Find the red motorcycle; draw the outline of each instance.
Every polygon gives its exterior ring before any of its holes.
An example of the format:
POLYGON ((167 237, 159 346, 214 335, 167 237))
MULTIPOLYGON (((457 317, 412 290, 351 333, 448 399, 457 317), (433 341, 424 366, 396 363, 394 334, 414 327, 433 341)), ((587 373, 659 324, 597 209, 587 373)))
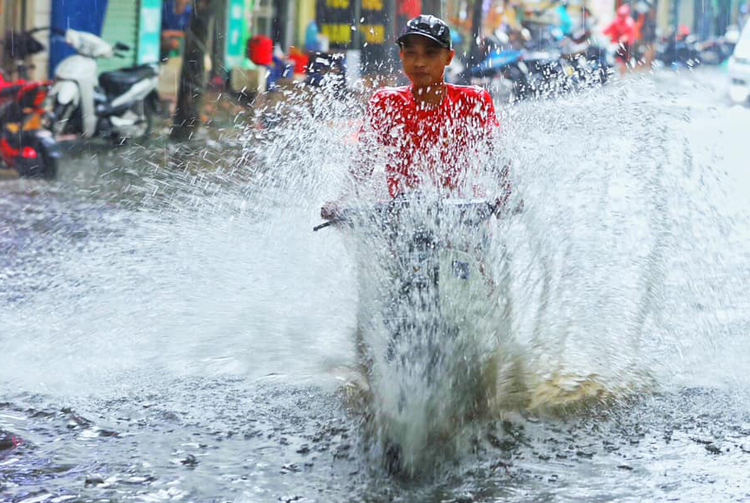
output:
POLYGON ((49 82, 29 82, 21 80, 9 83, 0 81, 0 156, 6 167, 17 171, 20 176, 51 179, 56 177, 60 154, 55 139, 48 130, 43 127, 43 119, 46 113, 44 103, 50 84, 49 82))
POLYGON ((52 81, 30 81, 25 79, 27 69, 23 61, 29 56, 45 49, 32 36, 30 32, 11 33, 10 38, 6 38, 4 45, 5 56, 18 62, 18 73, 22 77, 14 81, 7 81, 0 75, 0 158, 7 168, 17 171, 20 176, 51 179, 56 177, 60 153, 54 136, 43 126, 48 113, 43 106, 52 81))

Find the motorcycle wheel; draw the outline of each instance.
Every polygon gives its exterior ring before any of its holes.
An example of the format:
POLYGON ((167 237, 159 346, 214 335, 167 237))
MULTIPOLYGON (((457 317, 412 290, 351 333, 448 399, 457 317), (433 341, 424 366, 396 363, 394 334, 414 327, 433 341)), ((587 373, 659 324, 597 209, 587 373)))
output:
POLYGON ((527 98, 540 99, 547 97, 550 91, 548 82, 544 75, 540 72, 532 72, 527 81, 527 87, 528 89, 526 94, 527 98))
POLYGON ((46 179, 56 179, 58 172, 58 159, 59 155, 55 155, 52 151, 50 147, 43 143, 38 143, 38 151, 42 159, 42 177, 46 179))
POLYGON ((598 66, 597 72, 598 72, 599 81, 600 85, 604 85, 608 82, 610 74, 610 69, 605 61, 600 60, 598 66))
POLYGON ((530 91, 530 85, 525 72, 520 68, 516 67, 512 67, 510 71, 510 79, 512 83, 512 93, 513 101, 515 102, 523 100, 529 97, 530 91))
POLYGON ((27 178, 39 178, 51 180, 57 178, 59 153, 57 151, 55 142, 52 138, 46 139, 35 137, 29 141, 27 145, 33 148, 36 152, 37 156, 33 159, 23 158, 19 156, 15 167, 18 171, 20 176, 27 178))
POLYGON ((61 135, 70 130, 71 129, 70 125, 75 109, 75 105, 72 103, 68 103, 64 104, 56 103, 53 110, 54 119, 51 128, 52 133, 56 135, 61 135))
POLYGON ((129 127, 129 131, 117 131, 115 134, 115 140, 121 144, 131 141, 141 141, 148 138, 153 126, 154 110, 150 103, 146 100, 141 100, 133 105, 125 114, 133 114, 138 117, 133 126, 129 127))

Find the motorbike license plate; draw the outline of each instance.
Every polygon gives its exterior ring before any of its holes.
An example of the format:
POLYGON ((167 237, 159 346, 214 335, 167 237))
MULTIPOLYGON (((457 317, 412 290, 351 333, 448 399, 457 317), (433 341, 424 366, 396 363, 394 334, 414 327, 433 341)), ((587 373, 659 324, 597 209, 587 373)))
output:
POLYGON ((453 275, 458 278, 465 280, 469 279, 470 270, 469 263, 467 262, 457 260, 453 260, 451 264, 452 268, 453 275))

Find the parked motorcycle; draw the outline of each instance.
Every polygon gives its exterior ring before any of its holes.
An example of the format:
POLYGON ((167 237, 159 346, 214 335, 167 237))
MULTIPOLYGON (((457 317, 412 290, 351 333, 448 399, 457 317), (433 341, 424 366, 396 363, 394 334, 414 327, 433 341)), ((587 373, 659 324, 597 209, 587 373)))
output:
POLYGON ((60 154, 56 141, 44 126, 47 115, 44 104, 50 85, 49 81, 28 81, 28 67, 25 61, 28 56, 44 51, 44 46, 33 38, 33 33, 45 29, 41 28, 24 32, 11 32, 3 43, 3 52, 6 58, 16 62, 16 72, 21 78, 14 81, 7 81, 0 76, 0 157, 5 166, 18 172, 20 176, 52 179, 56 176, 60 154))
POLYGON ((528 77, 530 93, 537 96, 553 96, 594 86, 604 85, 609 79, 613 65, 612 55, 605 49, 592 42, 590 32, 586 30, 579 30, 558 40, 551 36, 540 36, 526 46, 524 61, 529 71, 528 77))
POLYGON ((6 166, 17 171, 20 176, 51 179, 56 177, 60 154, 56 141, 43 126, 43 119, 46 113, 44 103, 50 82, 23 82, 21 83, 0 84, 0 156, 6 166))
POLYGON ((561 60, 565 69, 564 73, 568 78, 572 88, 577 89, 606 84, 614 66, 614 59, 607 49, 594 43, 590 31, 581 29, 562 39, 559 43, 561 51, 561 60))
POLYGON ((696 44, 696 49, 698 53, 698 57, 702 64, 715 65, 719 65, 725 62, 732 54, 736 45, 739 35, 737 28, 732 25, 723 36, 713 38, 700 42, 696 44))
POLYGON ((131 49, 128 45, 118 42, 114 45, 91 33, 69 29, 64 32, 65 40, 77 52, 59 63, 55 71, 55 83, 51 91, 55 120, 52 126, 53 132, 59 135, 67 133, 78 134, 85 138, 96 136, 111 138, 121 141, 147 137, 152 127, 154 114, 158 106, 157 83, 159 66, 149 64, 120 69, 102 73, 97 79, 97 58, 124 57, 122 53, 131 49))
POLYGON ((525 64, 529 71, 528 79, 530 92, 530 95, 536 97, 546 97, 555 94, 557 87, 557 83, 563 78, 564 70, 560 60, 560 55, 559 51, 552 49, 539 49, 526 52, 524 59, 525 64))
POLYGON ((662 39, 657 45, 657 52, 656 59, 662 62, 666 67, 675 68, 691 68, 700 64, 700 54, 697 45, 697 40, 695 36, 687 33, 678 31, 662 39))
POLYGON ((485 60, 477 66, 470 68, 472 79, 480 79, 486 81, 493 95, 509 101, 516 101, 526 97, 529 89, 528 75, 529 71, 523 60, 523 51, 512 50, 496 50, 490 53, 485 60))

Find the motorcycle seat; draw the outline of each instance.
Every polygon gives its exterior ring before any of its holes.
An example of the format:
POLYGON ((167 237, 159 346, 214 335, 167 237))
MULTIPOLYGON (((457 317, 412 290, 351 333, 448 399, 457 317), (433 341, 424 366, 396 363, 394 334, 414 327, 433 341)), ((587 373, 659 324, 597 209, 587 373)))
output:
POLYGON ((102 88, 108 93, 112 93, 119 94, 125 91, 136 83, 144 79, 157 76, 157 70, 151 65, 141 65, 133 67, 119 69, 102 73, 99 77, 99 82, 102 88))

